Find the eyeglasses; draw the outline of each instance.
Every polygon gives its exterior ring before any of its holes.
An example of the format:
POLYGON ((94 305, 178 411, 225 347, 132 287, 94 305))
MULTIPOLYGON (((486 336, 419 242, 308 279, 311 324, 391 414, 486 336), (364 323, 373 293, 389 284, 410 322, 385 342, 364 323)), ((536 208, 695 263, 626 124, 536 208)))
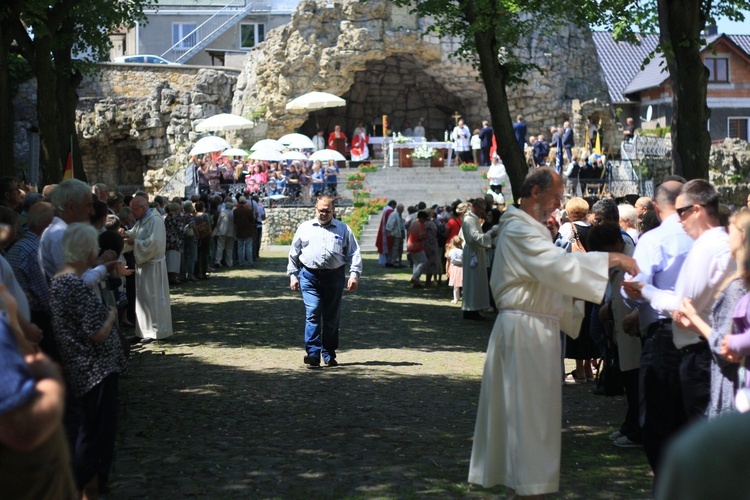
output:
POLYGON ((316 211, 321 214, 328 214, 332 212, 332 210, 325 210, 317 209, 316 207, 316 211))
POLYGON ((677 213, 680 218, 680 219, 684 218, 685 214, 693 209, 697 206, 700 206, 696 204, 692 204, 684 207, 678 208, 676 210, 677 213))

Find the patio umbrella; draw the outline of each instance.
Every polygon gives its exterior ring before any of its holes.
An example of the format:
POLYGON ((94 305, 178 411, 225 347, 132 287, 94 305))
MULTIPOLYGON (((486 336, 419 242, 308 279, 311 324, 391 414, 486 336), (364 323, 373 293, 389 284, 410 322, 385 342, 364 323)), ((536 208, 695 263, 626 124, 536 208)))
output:
POLYGON ((191 156, 226 150, 232 146, 225 140, 219 137, 213 136, 207 136, 197 141, 188 154, 191 156))
POLYGON ((285 160, 307 160, 307 156, 305 154, 298 151, 289 151, 282 153, 281 157, 285 160))
POLYGON ((278 139, 281 144, 290 148, 299 149, 314 149, 315 147, 311 139, 303 134, 295 133, 285 135, 278 139))
POLYGON ((242 149, 238 148, 231 148, 224 151, 223 150, 222 156, 229 157, 233 157, 238 156, 245 157, 250 156, 248 152, 242 149))
POLYGON ((321 92, 310 92, 294 99, 286 104, 286 110, 293 111, 312 111, 320 109, 329 108, 341 107, 346 105, 346 101, 338 96, 329 93, 321 92))
POLYGON ((241 116, 232 114, 223 113, 221 114, 215 115, 201 121, 194 129, 198 132, 219 132, 252 128, 254 124, 253 122, 241 116))
POLYGON ((262 139, 254 144, 251 148, 251 151, 255 151, 259 149, 273 149, 277 151, 281 151, 284 147, 279 141, 271 139, 262 139))
POLYGON ((331 160, 338 161, 345 161, 346 159, 342 154, 335 150, 328 149, 325 149, 314 152, 308 159, 312 161, 314 160, 327 161, 331 160))
POLYGON ((253 151, 250 155, 250 159, 264 161, 275 162, 279 162, 284 161, 281 152, 271 148, 260 148, 253 151))

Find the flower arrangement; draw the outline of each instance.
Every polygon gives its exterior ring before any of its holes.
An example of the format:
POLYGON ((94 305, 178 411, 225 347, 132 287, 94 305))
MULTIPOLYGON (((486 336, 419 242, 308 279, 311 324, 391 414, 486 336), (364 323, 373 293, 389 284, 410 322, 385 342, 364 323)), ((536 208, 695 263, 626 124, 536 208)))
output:
POLYGON ((437 150, 434 148, 427 146, 420 146, 412 151, 411 157, 414 159, 429 160, 436 156, 437 150))
POLYGON ((375 165, 364 164, 366 165, 360 165, 358 168, 361 173, 372 173, 377 171, 378 167, 375 165))
POLYGON ((294 236, 294 232, 290 230, 286 230, 274 239, 275 245, 290 245, 292 242, 294 236))
POLYGON ((475 163, 462 163, 459 167, 462 171, 469 172, 477 171, 479 166, 475 163))
POLYGON ((347 175, 347 181, 360 181, 360 182, 364 181, 365 177, 366 177, 365 174, 361 172, 357 172, 357 173, 347 175))
POLYGON ((480 174, 480 175, 482 179, 486 181, 488 179, 487 175, 488 171, 485 171, 480 174))
POLYGON ((401 144, 405 143, 412 142, 412 138, 401 135, 401 133, 397 133, 399 134, 394 137, 394 142, 401 144))
POLYGON ((356 238, 360 238, 363 229, 369 220, 369 216, 378 212, 387 204, 387 200, 383 198, 374 198, 376 199, 363 200, 361 205, 357 206, 351 214, 343 218, 343 222, 350 226, 356 238))

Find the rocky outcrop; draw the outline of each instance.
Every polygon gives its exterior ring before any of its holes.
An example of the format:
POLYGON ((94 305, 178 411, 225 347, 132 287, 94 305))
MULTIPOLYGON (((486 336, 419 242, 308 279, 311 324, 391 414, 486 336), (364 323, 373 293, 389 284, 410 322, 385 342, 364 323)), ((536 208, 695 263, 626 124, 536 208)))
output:
POLYGON ((197 139, 204 135, 194 132, 195 125, 205 118, 221 112, 229 112, 237 75, 236 71, 192 68, 184 70, 161 71, 148 68, 112 67, 104 70, 100 78, 87 84, 77 114, 77 123, 85 168, 90 179, 114 186, 144 186, 148 192, 157 192, 174 173, 188 163, 188 151, 197 139))
MULTIPOLYGON (((474 129, 488 116, 485 90, 472 64, 450 57, 459 45, 455 39, 424 35, 427 21, 416 17, 384 0, 327 2, 323 0, 303 0, 292 16, 291 23, 268 33, 265 43, 249 55, 246 66, 239 80, 234 103, 235 112, 266 118, 269 135, 278 137, 322 116, 286 112, 285 105, 292 99, 311 91, 323 91, 346 97, 347 108, 336 110, 336 119, 347 128, 360 120, 373 124, 386 113, 397 128, 407 119, 414 126, 418 118, 425 118, 427 131, 441 138, 453 112, 458 111, 474 129), (427 114, 421 105, 419 101, 427 103, 427 114), (421 100, 426 92, 431 98, 421 100)), ((532 134, 571 118, 571 100, 606 99, 606 88, 591 57, 591 33, 562 26, 555 30, 545 28, 527 38, 516 49, 523 60, 538 65, 541 71, 532 71, 525 75, 529 83, 510 91, 511 112, 524 114, 532 134)))

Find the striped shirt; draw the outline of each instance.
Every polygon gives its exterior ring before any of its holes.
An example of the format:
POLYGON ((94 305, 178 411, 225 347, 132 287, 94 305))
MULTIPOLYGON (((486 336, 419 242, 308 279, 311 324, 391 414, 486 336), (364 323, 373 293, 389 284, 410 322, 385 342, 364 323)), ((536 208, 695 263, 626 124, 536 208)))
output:
POLYGON ((290 248, 287 274, 297 276, 303 266, 310 269, 336 269, 350 262, 350 277, 359 277, 362 271, 362 262, 359 245, 349 226, 339 220, 333 219, 327 226, 322 226, 317 219, 312 219, 301 224, 297 229, 290 248))
POLYGON ((27 231, 22 238, 13 245, 7 254, 7 259, 12 268, 18 282, 21 287, 26 293, 31 311, 40 312, 51 315, 49 303, 50 298, 48 285, 42 267, 37 259, 39 248, 40 237, 33 232, 27 231))

